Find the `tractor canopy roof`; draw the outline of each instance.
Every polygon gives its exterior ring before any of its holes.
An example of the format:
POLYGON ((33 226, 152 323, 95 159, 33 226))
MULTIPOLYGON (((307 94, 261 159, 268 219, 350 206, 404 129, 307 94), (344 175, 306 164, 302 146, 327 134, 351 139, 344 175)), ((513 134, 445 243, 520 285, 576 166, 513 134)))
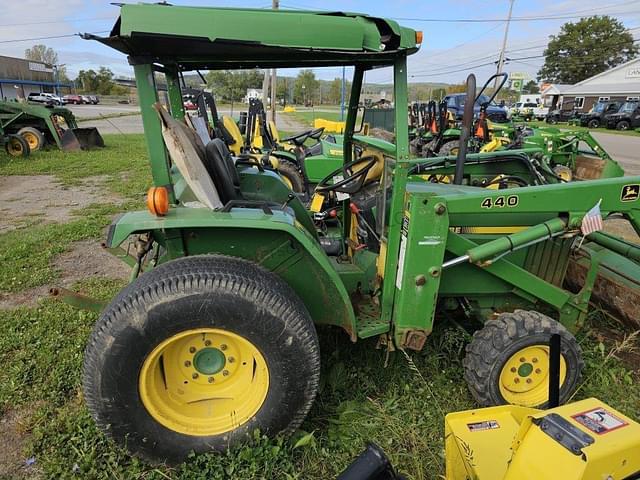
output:
POLYGON ((354 13, 199 7, 189 7, 142 3, 121 5, 120 14, 108 38, 85 34, 84 38, 96 40, 129 55, 131 64, 142 63, 177 64, 181 70, 234 69, 262 67, 311 67, 361 64, 375 66, 390 65, 400 55, 411 54, 418 51, 421 34, 412 29, 401 27, 396 21, 354 13))

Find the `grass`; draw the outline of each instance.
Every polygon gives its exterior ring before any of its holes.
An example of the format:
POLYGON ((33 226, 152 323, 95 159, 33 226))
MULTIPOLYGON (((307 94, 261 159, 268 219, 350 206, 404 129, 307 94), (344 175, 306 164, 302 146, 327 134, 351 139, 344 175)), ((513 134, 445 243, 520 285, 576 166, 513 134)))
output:
MULTIPOLYGON (((30 434, 23 458, 35 457, 40 478, 143 479, 333 479, 372 440, 384 448, 395 464, 412 479, 437 479, 444 473, 443 416, 449 412, 475 406, 462 378, 461 361, 467 339, 452 323, 438 322, 423 351, 406 358, 396 351, 385 366, 385 351, 375 349, 375 339, 351 343, 341 331, 321 328, 322 369, 320 390, 314 406, 299 432, 291 439, 266 439, 256 431, 253 441, 223 454, 195 455, 177 466, 151 465, 131 457, 97 430, 84 405, 80 384, 83 349, 97 314, 78 311, 48 298, 35 307, 2 311, 0 345, 0 415, 13 409, 28 412, 23 429, 30 434)), ((70 187, 99 174, 108 193, 122 198, 122 205, 115 206, 111 201, 87 207, 65 225, 36 225, 0 235, 0 261, 3 266, 0 292, 16 292, 52 281, 56 273, 50 271, 50 261, 77 239, 99 237, 115 211, 141 207, 149 177, 143 136, 105 136, 108 147, 103 151, 68 154, 53 151, 43 152, 21 161, 0 157, 0 175, 51 174, 70 187)), ((617 358, 628 344, 617 344, 602 338, 598 330, 602 321, 596 312, 579 336, 586 362, 584 381, 575 399, 596 395, 633 418, 640 419, 640 384, 638 373, 617 358)), ((84 280, 78 287, 93 297, 109 299, 122 287, 121 282, 97 278, 84 280)))

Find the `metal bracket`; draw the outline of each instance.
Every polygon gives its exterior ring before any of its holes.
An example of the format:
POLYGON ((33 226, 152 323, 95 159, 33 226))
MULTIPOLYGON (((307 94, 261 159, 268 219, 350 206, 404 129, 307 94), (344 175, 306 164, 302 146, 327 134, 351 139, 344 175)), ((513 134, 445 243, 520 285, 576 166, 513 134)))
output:
POLYGON ((594 438, 580 430, 563 417, 556 413, 551 413, 543 417, 532 419, 533 423, 539 426, 541 430, 573 454, 578 456, 583 455, 582 448, 589 446, 595 442, 594 438))

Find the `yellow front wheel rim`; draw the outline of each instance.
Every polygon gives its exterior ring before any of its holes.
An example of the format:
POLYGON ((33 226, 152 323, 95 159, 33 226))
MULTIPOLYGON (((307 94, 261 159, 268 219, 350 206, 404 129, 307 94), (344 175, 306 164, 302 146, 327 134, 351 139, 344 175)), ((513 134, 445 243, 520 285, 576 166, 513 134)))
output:
POLYGON ((33 150, 37 149, 39 145, 39 141, 38 137, 34 134, 30 132, 26 132, 22 134, 22 136, 29 146, 31 150, 33 150))
POLYGON ((173 431, 194 436, 218 435, 234 430, 250 420, 260 409, 266 398, 269 386, 269 372, 265 359, 257 348, 244 337, 222 329, 202 328, 182 332, 172 336, 161 343, 151 352, 142 365, 139 378, 139 388, 141 401, 151 416, 162 425, 173 431))
POLYGON ((293 190, 293 184, 289 178, 281 173, 281 177, 286 186, 291 190, 293 190))
MULTIPOLYGON (((542 405, 548 400, 549 364, 549 347, 544 345, 534 345, 522 349, 513 354, 504 365, 500 373, 499 382, 500 393, 507 403, 532 407, 542 405)), ((566 360, 561 355, 560 368, 560 385, 564 383, 566 376, 566 360)))
POLYGON ((13 139, 10 139, 8 145, 8 153, 13 156, 18 156, 22 155, 23 151, 23 147, 21 143, 17 140, 13 139))

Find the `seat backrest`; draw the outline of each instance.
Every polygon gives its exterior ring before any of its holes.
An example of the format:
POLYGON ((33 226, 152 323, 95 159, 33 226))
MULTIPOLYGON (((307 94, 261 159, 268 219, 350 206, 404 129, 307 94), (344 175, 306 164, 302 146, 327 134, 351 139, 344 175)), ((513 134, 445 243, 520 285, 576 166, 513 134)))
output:
POLYGON ((240 129, 235 121, 232 117, 227 115, 223 115, 222 120, 224 127, 234 140, 234 143, 228 146, 229 150, 235 155, 240 155, 244 142, 240 129))
POLYGON ((217 138, 210 141, 205 148, 205 157, 204 164, 218 191, 222 202, 226 203, 231 200, 237 200, 242 199, 240 187, 240 179, 230 152, 223 140, 217 138))

